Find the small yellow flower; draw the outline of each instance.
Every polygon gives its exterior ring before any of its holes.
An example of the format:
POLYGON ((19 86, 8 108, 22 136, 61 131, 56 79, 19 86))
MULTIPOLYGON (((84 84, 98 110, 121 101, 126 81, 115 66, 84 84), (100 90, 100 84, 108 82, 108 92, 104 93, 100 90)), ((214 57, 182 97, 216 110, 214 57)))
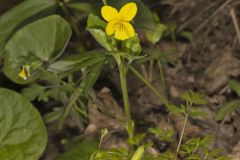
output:
POLYGON ((18 74, 18 76, 24 80, 27 80, 28 77, 29 79, 30 75, 30 66, 28 65, 24 65, 21 70, 18 74))
POLYGON ((26 72, 24 68, 22 68, 18 75, 20 75, 18 76, 24 80, 27 80, 27 76, 26 72))
POLYGON ((135 16, 137 12, 137 6, 135 3, 131 2, 126 4, 121 8, 119 12, 114 8, 110 6, 104 6, 101 8, 101 12, 102 16, 108 23, 105 30, 108 36, 115 34, 115 38, 121 40, 125 40, 135 36, 135 32, 133 26, 129 23, 135 16))

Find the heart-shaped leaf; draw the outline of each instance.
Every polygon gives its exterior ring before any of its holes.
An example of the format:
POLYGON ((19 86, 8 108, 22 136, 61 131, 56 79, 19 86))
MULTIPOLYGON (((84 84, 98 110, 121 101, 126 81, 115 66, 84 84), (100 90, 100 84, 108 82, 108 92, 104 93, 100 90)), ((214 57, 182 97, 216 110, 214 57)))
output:
POLYGON ((6 53, 4 57, 4 72, 7 77, 11 80, 17 83, 24 84, 31 82, 37 79, 39 75, 39 69, 50 62, 54 58, 60 55, 63 51, 70 38, 71 34, 71 29, 68 23, 64 19, 57 15, 53 15, 39 20, 32 23, 19 30, 11 39, 6 45, 5 51, 6 53), (25 80, 18 75, 24 66, 29 66, 30 72, 32 74, 28 76, 25 80))
POLYGON ((14 33, 18 29, 22 27, 33 20, 52 13, 55 12, 56 3, 55 0, 26 0, 21 3, 9 11, 4 14, 0 17, 0 57, 4 52, 4 46, 9 39, 14 33))
POLYGON ((0 108, 0 160, 37 160, 41 155, 47 143, 47 133, 40 115, 38 112, 26 98, 19 94, 13 91, 6 89, 0 88, 0 99, 1 103, 0 108))

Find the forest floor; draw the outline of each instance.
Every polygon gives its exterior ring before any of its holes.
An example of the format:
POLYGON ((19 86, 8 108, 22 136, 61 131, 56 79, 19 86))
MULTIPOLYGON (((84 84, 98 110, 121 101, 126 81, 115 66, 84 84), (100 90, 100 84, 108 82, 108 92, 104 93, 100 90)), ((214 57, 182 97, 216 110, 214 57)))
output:
MULTIPOLYGON (((207 134, 212 134, 216 136, 215 147, 223 148, 225 152, 235 160, 240 160, 240 108, 229 115, 223 121, 217 122, 215 119, 215 114, 218 109, 222 107, 225 103, 240 98, 229 87, 227 83, 228 79, 240 80, 240 5, 240 0, 145 0, 144 2, 154 11, 158 14, 162 23, 177 27, 176 30, 175 38, 165 37, 155 46, 162 52, 174 52, 174 55, 168 56, 161 63, 163 77, 159 75, 159 68, 158 64, 154 64, 154 66, 151 83, 174 104, 181 104, 180 94, 185 91, 192 90, 201 93, 205 96, 209 103, 206 105, 198 106, 208 114, 207 118, 194 119, 190 119, 184 135, 185 139, 190 137, 201 136, 207 134)), ((89 104, 89 123, 86 127, 76 117, 73 112, 66 121, 65 124, 64 132, 57 133, 56 128, 57 124, 50 124, 47 126, 49 137, 48 146, 44 155, 44 160, 50 160, 56 155, 62 152, 66 149, 63 143, 62 139, 70 139, 78 135, 83 134, 87 137, 97 137, 98 133, 96 129, 107 128, 110 130, 120 130, 119 134, 113 134, 107 137, 103 143, 103 147, 108 148, 114 146, 122 146, 126 145, 125 136, 123 129, 118 123, 116 119, 111 117, 108 112, 100 112, 97 108, 104 106, 106 111, 112 110, 110 112, 118 117, 124 117, 123 104, 121 96, 121 90, 117 70, 112 71, 106 69, 95 85, 95 101, 89 104)), ((156 127, 175 130, 177 139, 182 128, 183 124, 183 117, 175 117, 168 114, 158 97, 129 71, 128 86, 132 115, 139 132, 145 132, 146 127, 156 127)), ((150 76, 149 68, 150 64, 146 63, 136 67, 148 80, 150 76)), ((167 144, 163 142, 156 142, 155 149, 159 151, 163 151, 171 149, 171 144, 167 144)), ((150 46, 139 30, 139 35, 143 46, 150 46)), ((45 104, 45 108, 48 108, 54 104, 45 104)), ((6 9, 0 8, 2 13, 6 9)), ((89 38, 90 41, 94 42, 93 38, 89 38)))

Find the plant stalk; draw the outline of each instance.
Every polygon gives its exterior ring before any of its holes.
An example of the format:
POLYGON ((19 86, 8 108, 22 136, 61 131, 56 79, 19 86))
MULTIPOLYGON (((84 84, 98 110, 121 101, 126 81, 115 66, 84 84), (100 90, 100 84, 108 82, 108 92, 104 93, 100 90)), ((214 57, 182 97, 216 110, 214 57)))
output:
POLYGON ((102 0, 103 4, 106 5, 107 5, 107 0, 102 0))
POLYGON ((133 132, 133 128, 131 116, 130 110, 129 103, 128 93, 126 79, 127 69, 122 63, 119 67, 120 77, 121 86, 123 98, 125 114, 127 121, 127 129, 129 136, 129 138, 133 138, 134 134, 133 132))
POLYGON ((167 107, 170 105, 167 99, 163 96, 156 90, 154 86, 152 86, 152 84, 145 79, 138 71, 131 66, 129 66, 130 70, 141 80, 156 94, 160 99, 163 104, 167 107))
POLYGON ((178 153, 183 139, 183 137, 185 130, 188 119, 188 113, 187 115, 186 113, 184 122, 183 126, 180 137, 179 141, 176 152, 178 153))

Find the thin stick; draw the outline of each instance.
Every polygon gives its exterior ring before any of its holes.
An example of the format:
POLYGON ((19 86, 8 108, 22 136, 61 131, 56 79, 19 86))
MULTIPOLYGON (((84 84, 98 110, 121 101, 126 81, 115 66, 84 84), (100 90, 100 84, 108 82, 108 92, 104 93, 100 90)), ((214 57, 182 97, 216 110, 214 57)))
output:
POLYGON ((233 22, 237 35, 239 42, 240 44, 240 31, 238 23, 235 12, 234 8, 231 8, 230 10, 230 14, 232 18, 233 22))
POLYGON ((149 82, 134 68, 131 66, 129 66, 129 69, 141 80, 152 90, 152 92, 156 94, 159 98, 162 103, 168 108, 170 104, 169 103, 167 99, 157 91, 157 89, 149 82))
POLYGON ((183 139, 183 137, 187 123, 188 119, 188 113, 187 115, 186 113, 184 122, 183 126, 180 137, 179 141, 176 152, 178 153, 183 139))
POLYGON ((233 0, 228 0, 220 6, 212 15, 208 18, 200 25, 198 25, 200 26, 196 28, 193 33, 196 34, 198 32, 211 20, 220 12, 223 10, 221 9, 223 9, 233 0))
POLYGON ((216 1, 212 3, 208 6, 202 10, 196 15, 192 17, 187 21, 180 26, 177 30, 177 33, 181 32, 183 29, 193 21, 203 14, 204 13, 219 3, 219 1, 216 1))

